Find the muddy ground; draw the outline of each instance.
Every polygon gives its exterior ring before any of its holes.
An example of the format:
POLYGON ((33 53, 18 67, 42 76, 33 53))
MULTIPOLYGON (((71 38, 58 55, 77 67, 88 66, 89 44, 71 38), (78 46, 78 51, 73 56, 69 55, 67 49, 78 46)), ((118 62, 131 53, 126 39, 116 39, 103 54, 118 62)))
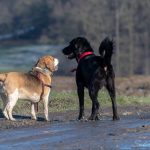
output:
MULTIPOLYGON (((33 127, 38 127, 46 125, 50 125, 51 123, 55 123, 68 122, 77 121, 78 113, 77 109, 76 111, 57 112, 53 112, 49 113, 49 117, 50 121, 48 122, 45 121, 43 117, 43 114, 38 114, 38 118, 37 121, 31 119, 31 117, 29 116, 14 115, 14 118, 16 118, 16 121, 11 121, 7 120, 4 118, 2 113, 0 113, 0 131, 8 129, 16 129, 26 127, 24 128, 33 127)), ((138 119, 142 119, 140 120, 146 119, 150 119, 150 106, 146 106, 132 106, 118 107, 118 110, 120 117, 121 120, 125 118, 138 119)), ((109 106, 108 108, 101 108, 100 110, 99 119, 102 120, 112 120, 112 110, 109 106)), ((90 111, 92 110, 85 110, 85 122, 88 121, 88 117, 90 116, 90 111)))
MULTIPOLYGON (((117 108, 120 116, 120 121, 112 121, 112 112, 111 108, 101 108, 100 113, 100 121, 77 121, 78 111, 54 112, 49 114, 50 122, 45 122, 42 117, 38 117, 37 121, 30 120, 30 116, 21 116, 19 115, 13 116, 18 120, 14 122, 6 120, 3 117, 2 112, 0 112, 0 149, 35 149, 72 150, 84 150, 115 149, 150 149, 150 106, 124 106, 117 108)), ((144 96, 148 96, 150 92, 149 89, 149 78, 145 80, 141 77, 135 82, 133 78, 123 79, 117 79, 117 93, 123 93, 127 95, 144 96)), ((58 92, 65 90, 71 90, 76 88, 74 78, 62 78, 58 77, 54 78, 53 87, 58 92)), ((90 114, 90 110, 86 110, 85 114, 86 114, 85 118, 88 118, 90 114)))
MULTIPOLYGON (((112 121, 112 113, 110 108, 101 109, 100 120, 98 121, 86 121, 88 120, 80 121, 76 120, 78 112, 76 111, 69 111, 62 113, 50 113, 50 122, 43 122, 42 118, 38 118, 38 121, 34 121, 30 120, 30 117, 14 116, 18 119, 16 122, 7 121, 3 118, 0 119, 0 149, 9 149, 13 150, 20 149, 36 149, 68 150, 92 150, 123 149, 150 149, 150 111, 149 106, 129 106, 127 107, 119 107, 120 121, 112 121)), ((86 119, 90 115, 90 111, 86 110, 86 119)))

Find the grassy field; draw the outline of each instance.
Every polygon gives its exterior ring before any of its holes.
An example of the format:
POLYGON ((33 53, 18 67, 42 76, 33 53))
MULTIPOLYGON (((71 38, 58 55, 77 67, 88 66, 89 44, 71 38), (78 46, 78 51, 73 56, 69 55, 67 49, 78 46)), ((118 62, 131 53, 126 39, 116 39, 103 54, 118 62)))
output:
MULTIPOLYGON (((49 112, 64 112, 70 110, 78 110, 78 98, 76 92, 77 91, 66 91, 60 92, 52 91, 51 94, 49 104, 49 112)), ((134 105, 132 106, 141 105, 145 105, 150 104, 150 97, 143 97, 129 96, 125 96, 117 95, 117 102, 118 106, 129 106, 134 105)), ((30 115, 30 102, 21 100, 19 100, 16 105, 13 112, 15 113, 13 114, 30 115)), ((99 92, 98 101, 99 101, 102 108, 109 107, 111 106, 111 101, 109 96, 105 90, 101 90, 103 91, 99 92)), ((85 108, 87 109, 91 108, 91 101, 88 95, 88 93, 89 92, 85 91, 85 108)), ((39 113, 43 113, 43 109, 42 100, 39 104, 39 113)), ((0 108, 2 108, 2 101, 0 101, 0 108)))
MULTIPOLYGON (((117 100, 117 105, 120 106, 128 106, 133 105, 131 106, 141 105, 145 105, 150 104, 150 94, 149 89, 150 81, 150 77, 133 77, 129 78, 117 78, 116 80, 117 100)), ((78 104, 78 97, 76 91, 76 86, 74 77, 64 77, 60 76, 62 77, 53 77, 53 81, 52 85, 53 87, 50 95, 49 106, 49 111, 52 112, 64 112, 70 110, 78 110, 79 105, 78 104)), ((19 100, 16 105, 13 112, 16 114, 29 115, 30 113, 30 102, 21 100, 19 100)), ((109 96, 105 89, 104 89, 99 92, 98 98, 101 108, 108 107, 112 106, 111 105, 111 101, 109 96)), ((89 97, 88 92, 89 91, 85 90, 85 109, 87 109, 91 108, 91 101, 89 97)), ((43 113, 43 109, 42 100, 39 105, 39 113, 43 113)), ((2 102, 0 99, 0 109, 2 109, 2 102)))

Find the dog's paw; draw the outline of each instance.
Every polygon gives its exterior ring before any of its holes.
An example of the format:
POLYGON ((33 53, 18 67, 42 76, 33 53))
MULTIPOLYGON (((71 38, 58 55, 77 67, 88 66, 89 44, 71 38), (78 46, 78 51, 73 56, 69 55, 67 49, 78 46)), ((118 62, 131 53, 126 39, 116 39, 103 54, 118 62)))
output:
POLYGON ((88 120, 92 120, 95 121, 99 120, 99 119, 98 115, 91 115, 88 119, 88 120))
POLYGON ((84 120, 84 116, 79 116, 78 119, 80 121, 84 120))
POLYGON ((113 121, 115 121, 120 120, 119 116, 113 116, 113 121))
POLYGON ((47 118, 44 120, 47 122, 51 121, 47 118))
POLYGON ((12 121, 16 121, 16 119, 14 118, 9 119, 12 121))
POLYGON ((31 119, 36 121, 38 119, 35 117, 31 117, 31 119))

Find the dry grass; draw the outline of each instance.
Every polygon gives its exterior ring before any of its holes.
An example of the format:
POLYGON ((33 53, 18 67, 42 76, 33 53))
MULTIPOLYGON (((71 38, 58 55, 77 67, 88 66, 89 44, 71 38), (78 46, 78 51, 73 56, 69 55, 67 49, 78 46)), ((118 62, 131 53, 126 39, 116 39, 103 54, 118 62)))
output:
MULTIPOLYGON (((130 78, 118 78, 116 79, 117 95, 117 101, 118 105, 122 106, 129 105, 140 105, 149 104, 150 102, 150 96, 145 96, 146 91, 148 91, 150 86, 149 81, 150 83, 150 77, 144 78, 146 77, 132 77, 130 78), (143 92, 139 94, 140 87, 142 87, 143 92), (130 88, 130 90, 131 91, 131 88, 133 92, 128 93, 130 88)), ((61 112, 69 110, 78 110, 78 97, 77 97, 75 81, 74 77, 54 77, 53 80, 53 86, 52 91, 50 96, 49 109, 50 112, 61 112)), ((14 113, 16 114, 29 115, 30 113, 30 102, 20 101, 19 100, 17 104, 14 109, 14 113)), ((98 99, 102 107, 112 106, 111 105, 111 104, 110 98, 104 88, 103 90, 99 92, 99 94, 98 99)), ((86 89, 85 92, 85 108, 91 108, 91 101, 88 95, 88 93, 86 89)), ((43 107, 42 102, 40 102, 39 107, 39 113, 43 113, 43 107)), ((0 108, 2 108, 2 103, 0 100, 0 108)))

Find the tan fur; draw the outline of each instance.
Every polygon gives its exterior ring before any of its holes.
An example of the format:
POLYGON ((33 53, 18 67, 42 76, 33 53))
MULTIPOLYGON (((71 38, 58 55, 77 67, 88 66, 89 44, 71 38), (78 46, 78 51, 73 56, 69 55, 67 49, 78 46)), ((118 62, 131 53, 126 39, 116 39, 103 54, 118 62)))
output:
POLYGON ((0 81, 4 82, 7 76, 7 74, 0 74, 0 81))
POLYGON ((54 59, 56 59, 50 56, 45 56, 41 58, 40 58, 36 65, 38 67, 44 68, 45 67, 52 71, 55 71, 55 68, 53 63, 50 62, 54 62, 54 59))
MULTIPOLYGON (((51 56, 45 56, 41 58, 40 58, 38 62, 35 66, 36 68, 37 66, 44 70, 46 67, 47 71, 48 72, 38 72, 38 74, 39 78, 38 78, 33 75, 29 73, 26 73, 12 72, 0 74, 0 94, 2 98, 4 106, 3 111, 4 116, 8 119, 12 120, 16 120, 12 117, 12 111, 18 99, 30 100, 32 103, 31 110, 31 114, 33 119, 36 119, 34 107, 33 108, 34 103, 39 102, 41 97, 42 89, 42 82, 46 84, 51 85, 51 78, 50 73, 54 71, 57 65, 55 65, 54 60, 56 60, 56 58, 54 58, 51 56), (40 81, 39 79, 40 77, 40 81)), ((50 88, 45 86, 44 87, 44 92, 42 96, 43 103, 44 105, 44 109, 45 119, 48 120, 48 99, 50 91, 50 88)), ((37 74, 37 69, 36 72, 37 74)))

